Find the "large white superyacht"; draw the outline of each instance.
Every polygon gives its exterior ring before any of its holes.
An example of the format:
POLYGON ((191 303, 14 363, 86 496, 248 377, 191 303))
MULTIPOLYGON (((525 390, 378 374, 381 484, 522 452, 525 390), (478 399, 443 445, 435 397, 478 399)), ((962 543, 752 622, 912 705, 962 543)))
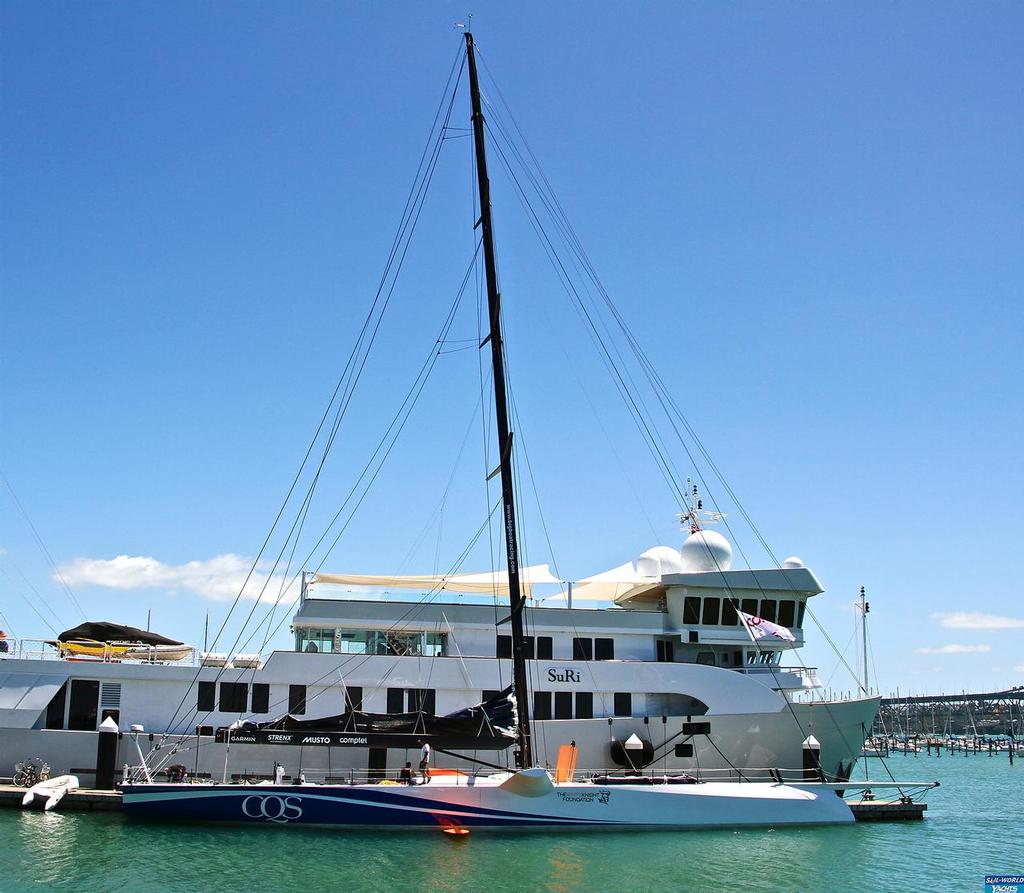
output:
MULTIPOLYGON (((509 583, 503 574, 402 577, 305 573, 299 606, 292 619, 295 649, 264 655, 196 652, 191 659, 172 661, 182 650, 166 645, 11 640, 0 664, 0 775, 25 757, 41 757, 57 772, 89 777, 95 769, 98 725, 111 716, 121 730, 141 725, 143 750, 158 744, 191 773, 220 778, 229 746, 233 775, 268 775, 276 762, 308 778, 396 772, 419 753, 380 736, 344 732, 260 736, 246 729, 284 715, 304 720, 358 713, 445 715, 493 697, 511 683, 511 642, 500 606, 509 583), (396 592, 419 589, 421 596, 397 600, 396 592)), ((544 565, 521 569, 530 597, 525 620, 535 748, 542 753, 574 740, 581 769, 648 769, 671 771, 800 768, 803 744, 811 736, 820 743, 820 766, 829 776, 846 777, 875 718, 877 696, 833 701, 822 699, 815 670, 799 663, 807 601, 824 590, 813 572, 793 557, 780 568, 731 569, 731 546, 718 532, 696 529, 680 548, 657 546, 630 563, 569 585, 557 583, 544 565), (751 636, 741 614, 756 616, 791 631, 793 639, 751 636)), ((131 735, 122 731, 118 765, 136 759, 131 735)), ((513 754, 474 752, 471 756, 511 766, 513 754)), ((442 766, 469 766, 464 753, 438 755, 442 766)))

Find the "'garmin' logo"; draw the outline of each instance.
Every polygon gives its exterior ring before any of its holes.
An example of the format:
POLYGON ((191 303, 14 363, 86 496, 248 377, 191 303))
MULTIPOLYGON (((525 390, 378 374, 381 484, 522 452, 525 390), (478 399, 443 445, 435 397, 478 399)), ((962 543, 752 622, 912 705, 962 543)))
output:
POLYGON ((574 669, 570 669, 558 670, 553 668, 549 668, 547 674, 549 682, 566 682, 581 683, 581 671, 574 669))
POLYGON ((281 824, 301 818, 303 814, 299 797, 283 797, 275 795, 250 795, 243 799, 241 808, 244 815, 251 819, 260 819, 264 821, 281 824))

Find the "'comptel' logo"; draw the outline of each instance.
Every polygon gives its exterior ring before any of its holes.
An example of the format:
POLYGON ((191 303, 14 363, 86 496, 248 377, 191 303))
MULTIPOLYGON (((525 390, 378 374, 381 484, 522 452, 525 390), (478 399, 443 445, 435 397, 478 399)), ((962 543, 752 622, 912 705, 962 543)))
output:
POLYGON ((985 893, 1024 893, 1024 875, 994 875, 985 877, 985 893))

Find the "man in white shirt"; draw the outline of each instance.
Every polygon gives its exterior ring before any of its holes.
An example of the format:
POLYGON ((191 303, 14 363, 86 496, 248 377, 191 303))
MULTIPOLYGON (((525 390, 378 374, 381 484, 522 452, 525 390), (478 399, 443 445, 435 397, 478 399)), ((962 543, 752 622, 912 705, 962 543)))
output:
POLYGON ((430 751, 431 751, 429 743, 424 742, 424 743, 421 749, 421 757, 419 765, 419 770, 424 784, 429 782, 429 769, 430 751))

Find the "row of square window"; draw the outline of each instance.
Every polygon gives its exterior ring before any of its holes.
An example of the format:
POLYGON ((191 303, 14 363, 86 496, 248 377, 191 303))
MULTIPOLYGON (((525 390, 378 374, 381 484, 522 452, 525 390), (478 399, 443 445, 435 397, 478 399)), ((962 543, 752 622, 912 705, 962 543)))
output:
MULTIPOLYGON (((735 626, 739 624, 735 601, 727 598, 688 596, 684 598, 683 613, 683 623, 689 625, 718 625, 735 626)), ((766 599, 742 599, 739 603, 742 612, 788 627, 802 627, 805 608, 805 601, 766 599)))
MULTIPOLYGON (((216 710, 225 713, 248 714, 266 714, 270 712, 270 686, 266 683, 252 683, 251 704, 249 698, 249 684, 236 682, 221 682, 218 700, 215 681, 202 681, 198 683, 197 710, 210 712, 216 710)), ((432 689, 415 689, 387 688, 387 713, 417 712, 436 713, 436 691, 432 689)), ((307 706, 307 685, 293 684, 289 688, 288 713, 294 715, 305 715, 307 706)), ((346 711, 362 711, 363 687, 347 686, 346 691, 346 711)))
MULTIPOLYGON (((594 717, 594 696, 593 692, 535 691, 533 695, 532 719, 538 720, 559 719, 590 719, 594 717)), ((613 697, 613 715, 617 717, 632 717, 632 694, 616 692, 613 697)), ((485 702, 501 693, 496 690, 483 690, 482 698, 485 702)))
MULTIPOLYGON (((614 660, 614 638, 605 638, 573 637, 573 660, 581 661, 598 660, 614 660)), ((550 660, 553 656, 553 636, 524 636, 524 655, 527 660, 550 660)), ((497 635, 496 658, 512 658, 512 640, 510 635, 497 635)))

